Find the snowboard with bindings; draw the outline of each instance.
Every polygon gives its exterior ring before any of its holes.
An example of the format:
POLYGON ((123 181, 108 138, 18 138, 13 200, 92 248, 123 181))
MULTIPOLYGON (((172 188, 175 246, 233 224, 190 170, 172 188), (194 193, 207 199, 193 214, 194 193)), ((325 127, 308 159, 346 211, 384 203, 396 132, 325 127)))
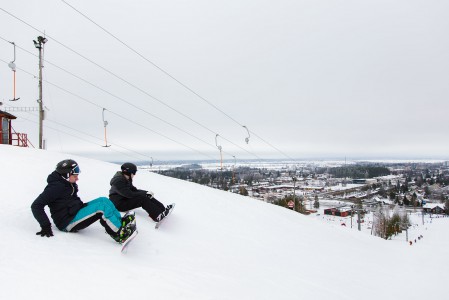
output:
POLYGON ((123 243, 122 244, 121 253, 127 253, 127 250, 129 245, 137 235, 138 233, 136 226, 135 212, 133 211, 128 211, 124 216, 122 219, 122 226, 129 229, 134 229, 130 237, 123 243))
POLYGON ((159 227, 167 218, 172 212, 175 206, 175 203, 171 203, 173 204, 169 204, 172 206, 168 212, 168 213, 161 221, 157 222, 156 221, 155 228, 156 229, 160 228, 159 227))
POLYGON ((128 250, 129 245, 137 235, 138 233, 137 228, 128 239, 122 244, 121 253, 126 254, 128 250))

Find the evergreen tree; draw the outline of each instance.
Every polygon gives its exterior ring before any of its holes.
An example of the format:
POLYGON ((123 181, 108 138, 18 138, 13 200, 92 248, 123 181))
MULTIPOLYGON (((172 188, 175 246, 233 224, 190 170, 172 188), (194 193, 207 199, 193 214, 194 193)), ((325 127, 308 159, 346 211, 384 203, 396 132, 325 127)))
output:
POLYGON ((319 199, 318 201, 318 197, 319 196, 315 195, 315 200, 313 206, 316 210, 317 209, 320 207, 319 199))
POLYGON ((404 205, 409 206, 410 204, 410 199, 409 201, 406 195, 404 195, 403 201, 404 205))
POLYGON ((378 193, 381 197, 385 198, 387 195, 387 193, 383 186, 381 186, 378 193))
POLYGON ((239 190, 239 194, 244 196, 248 196, 249 193, 248 192, 246 188, 244 187, 240 187, 239 190))
POLYGON ((414 207, 418 206, 417 205, 417 196, 415 192, 414 192, 411 198, 410 204, 414 207))
POLYGON ((406 193, 409 189, 408 190, 408 185, 406 181, 401 187, 401 189, 402 193, 406 193))
POLYGON ((393 191, 391 191, 389 197, 390 195, 390 200, 394 200, 396 197, 396 193, 393 191))
POLYGON ((431 192, 429 186, 426 186, 424 190, 426 198, 427 196, 428 198, 431 194, 431 192))
POLYGON ((422 187, 423 182, 423 178, 420 176, 418 176, 415 180, 416 184, 418 187, 422 187))

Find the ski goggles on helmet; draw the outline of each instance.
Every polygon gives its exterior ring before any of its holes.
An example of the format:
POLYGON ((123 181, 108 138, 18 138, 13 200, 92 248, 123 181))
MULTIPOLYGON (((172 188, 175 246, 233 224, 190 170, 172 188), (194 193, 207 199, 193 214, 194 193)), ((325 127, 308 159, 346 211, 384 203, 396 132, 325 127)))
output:
POLYGON ((78 165, 77 165, 70 171, 70 175, 78 175, 80 173, 80 169, 78 165))

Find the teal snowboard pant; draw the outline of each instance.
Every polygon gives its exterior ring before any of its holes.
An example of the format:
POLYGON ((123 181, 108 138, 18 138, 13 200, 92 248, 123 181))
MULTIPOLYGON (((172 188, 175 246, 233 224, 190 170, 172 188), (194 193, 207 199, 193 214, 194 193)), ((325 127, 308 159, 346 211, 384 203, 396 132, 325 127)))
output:
POLYGON ((98 220, 100 220, 101 225, 103 226, 108 234, 112 236, 116 235, 120 229, 121 225, 121 216, 119 212, 114 205, 108 198, 104 197, 99 197, 89 202, 82 208, 78 212, 73 219, 65 229, 65 231, 71 232, 75 232, 86 228, 98 220))

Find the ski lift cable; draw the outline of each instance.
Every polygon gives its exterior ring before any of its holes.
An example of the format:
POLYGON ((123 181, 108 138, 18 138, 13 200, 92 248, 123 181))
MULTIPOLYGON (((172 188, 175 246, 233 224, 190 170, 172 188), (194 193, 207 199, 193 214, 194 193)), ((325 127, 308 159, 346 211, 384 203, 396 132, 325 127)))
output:
MULTIPOLYGON (((162 122, 167 124, 176 129, 212 147, 215 147, 210 144, 202 139, 183 129, 155 115, 144 109, 139 107, 124 99, 115 95, 108 91, 71 72, 62 68, 55 64, 51 62, 47 61, 47 65, 48 64, 62 71, 95 88, 131 106, 138 110, 139 110, 157 119, 162 122)), ((36 56, 36 55, 18 46, 18 48, 27 53, 31 55, 36 56)), ((260 158, 256 154, 249 152, 245 149, 240 147, 241 149, 258 158, 260 158)), ((45 82, 49 83, 48 81, 44 80, 45 82)), ((232 142, 224 138, 226 140, 232 143, 232 142)), ((33 77, 37 78, 34 74, 33 77)), ((0 39, 4 39, 1 36, 0 39)), ((233 144, 238 147, 240 146, 233 144)), ((97 107, 101 106, 96 105, 97 107)), ((25 70, 20 69, 23 71, 25 70)), ((29 72, 26 73, 30 74, 29 72)), ((210 129, 207 130, 211 131, 210 129)))
MULTIPOLYGON (((108 110, 110 113, 129 122, 139 126, 149 131, 153 132, 153 133, 171 141, 182 146, 209 158, 213 160, 213 157, 198 150, 194 148, 177 141, 165 135, 147 127, 130 119, 124 117, 120 114, 114 112, 110 110, 108 110)), ((99 108, 103 108, 102 107, 92 101, 91 101, 72 92, 68 91, 68 90, 50 82, 46 80, 44 80, 47 84, 51 85, 61 90, 86 102, 99 108)), ((21 71, 28 74, 34 78, 36 78, 36 76, 31 73, 19 68, 21 71)), ((6 62, 2 59, 0 59, 0 61, 6 62)), ((215 148, 215 147, 211 145, 211 146, 215 148)))
POLYGON ((150 60, 133 48, 131 47, 109 31, 89 17, 64 0, 60 0, 65 4, 71 8, 85 18, 98 27, 110 36, 134 53, 152 65, 163 73, 170 78, 201 99, 220 112, 225 115, 239 125, 242 126, 239 122, 226 113, 215 105, 200 95, 188 86, 169 73, 152 61, 150 60))
MULTIPOLYGON (((114 115, 130 123, 132 123, 145 129, 151 132, 164 138, 193 151, 206 156, 210 158, 212 158, 211 156, 204 153, 200 151, 182 143, 150 128, 146 126, 128 118, 127 118, 120 114, 110 110, 108 110, 109 113, 114 115)), ((95 106, 100 107, 92 101, 78 95, 50 82, 46 81, 45 82, 63 91, 84 101, 90 104, 95 106)))
MULTIPOLYGON (((165 106, 171 110, 176 112, 186 118, 203 128, 213 133, 215 133, 211 129, 176 109, 163 101, 152 95, 146 91, 127 80, 104 67, 80 53, 60 42, 56 39, 48 35, 46 36, 56 43, 87 61, 101 69, 107 73, 120 80, 154 100, 165 106)), ((0 9, 9 15, 20 21, 28 26, 41 33, 43 33, 42 31, 36 28, 30 24, 13 15, 2 8, 0 9)))
MULTIPOLYGON (((139 107, 124 99, 111 93, 103 88, 100 87, 73 73, 47 60, 46 63, 62 71, 95 88, 133 107, 136 109, 141 111, 155 118, 192 137, 212 147, 215 147, 202 139, 183 129, 155 115, 144 109, 139 107)), ((246 152, 251 155, 256 157, 256 158, 260 159, 260 157, 236 144, 224 137, 221 137, 230 143, 246 152)), ((19 46, 16 46, 21 50, 31 55, 36 56, 36 55, 19 46)), ((20 70, 25 72, 31 75, 35 78, 38 78, 30 73, 20 69, 20 70)), ((63 89, 45 80, 45 82, 53 85, 61 89, 63 89)), ((0 39, 6 40, 5 39, 0 36, 0 39)), ((82 99, 83 98, 77 95, 76 96, 82 99)), ((101 107, 95 104, 94 104, 96 107, 101 107)), ((92 102, 88 101, 89 103, 93 104, 92 102)), ((209 128, 208 130, 212 132, 209 128)))
MULTIPOLYGON (((214 131, 190 117, 173 107, 167 104, 163 101, 159 99, 127 80, 123 78, 102 66, 66 45, 60 42, 54 38, 48 35, 45 35, 56 43, 91 63, 107 73, 120 80, 154 100, 165 106, 171 110, 175 112, 188 119, 199 126, 213 133, 214 131)), ((9 12, 2 8, 0 10, 33 29, 43 34, 46 34, 40 30, 9 12)), ((240 146, 232 142, 229 139, 225 139, 229 142, 235 146, 252 155, 259 159, 261 158, 253 153, 252 153, 240 146)))
MULTIPOLYGON (((79 130, 66 125, 56 121, 49 119, 46 120, 59 126, 62 126, 74 131, 80 134, 87 136, 96 140, 102 140, 102 139, 92 135, 88 133, 83 132, 79 130)), ((94 142, 92 142, 84 138, 82 138, 71 133, 54 128, 50 126, 46 125, 46 128, 48 128, 61 133, 71 136, 92 144, 99 145, 98 143, 94 142)), ((143 154, 136 151, 120 145, 118 144, 113 144, 116 146, 130 152, 134 153, 143 157, 147 159, 149 157, 145 154, 143 154)), ((117 150, 115 147, 114 149, 110 149, 113 151, 130 156, 130 155, 117 150)), ((24 117, 20 118, 33 123, 38 123, 35 121, 31 120, 24 117)), ((132 157, 136 158, 138 157, 134 156, 132 157)), ((31 114, 34 115, 36 114, 31 114)))
MULTIPOLYGON (((117 96, 98 86, 97 86, 90 82, 52 63, 47 60, 47 63, 86 83, 123 102, 157 119, 190 136, 214 148, 214 146, 185 130, 145 110, 137 106, 122 98, 117 96)), ((61 87, 58 86, 44 79, 44 83, 45 82, 58 88, 79 98, 97 107, 102 108, 102 107, 80 96, 70 92, 61 87)), ((20 68, 20 70, 36 78, 36 76, 20 68)), ((20 49, 25 51, 29 53, 29 52, 19 47, 20 49)), ((115 114, 119 116, 121 115, 115 114)), ((138 123, 132 122, 136 124, 138 123)))
MULTIPOLYGON (((116 36, 83 13, 70 4, 64 0, 60 0, 64 3, 86 19, 95 25, 117 41, 146 61, 152 65, 163 73, 186 89, 221 113, 234 122, 239 125, 247 129, 249 136, 249 131, 247 127, 243 125, 231 116, 218 107, 214 104, 209 101, 191 88, 179 80, 152 61, 124 42, 116 36)), ((259 136, 253 132, 253 134, 269 146, 288 158, 293 159, 287 155, 279 149, 259 136)), ((248 136, 245 140, 248 145, 249 140, 248 136)))
MULTIPOLYGON (((114 115, 130 123, 132 123, 149 131, 155 134, 182 146, 207 157, 212 158, 212 156, 206 154, 194 148, 184 144, 163 134, 135 121, 125 117, 123 115, 110 110, 108 110, 109 113, 114 115)), ((47 81, 44 81, 47 83, 63 91, 84 101, 95 106, 100 107, 92 101, 89 100, 76 94, 54 84, 47 81)))

